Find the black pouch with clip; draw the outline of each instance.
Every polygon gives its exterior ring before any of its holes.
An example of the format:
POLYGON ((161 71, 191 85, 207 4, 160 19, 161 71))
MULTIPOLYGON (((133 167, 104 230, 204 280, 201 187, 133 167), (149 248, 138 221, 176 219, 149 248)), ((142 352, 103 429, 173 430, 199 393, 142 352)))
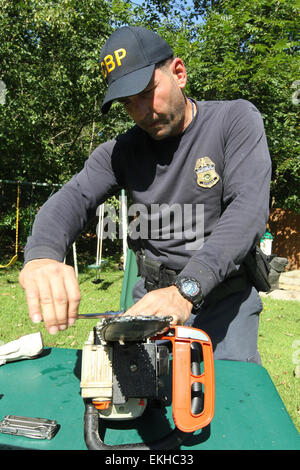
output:
POLYGON ((262 251, 257 245, 247 256, 244 261, 244 264, 246 268, 246 272, 250 281, 253 285, 258 291, 267 292, 271 291, 271 285, 268 278, 271 268, 266 255, 262 251))

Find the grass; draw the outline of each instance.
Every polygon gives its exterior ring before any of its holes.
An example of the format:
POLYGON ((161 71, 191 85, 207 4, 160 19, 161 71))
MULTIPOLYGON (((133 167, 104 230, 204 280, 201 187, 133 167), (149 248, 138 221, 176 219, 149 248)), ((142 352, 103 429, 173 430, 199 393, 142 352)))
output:
MULTIPOLYGON (((294 372, 300 357, 300 303, 296 301, 279 301, 268 298, 262 298, 264 307, 261 317, 258 342, 263 364, 270 376, 291 418, 300 433, 300 379, 295 376, 294 372)), ((33 324, 28 316, 24 292, 18 284, 18 274, 21 264, 17 263, 8 269, 0 269, 0 342, 9 342, 23 335, 40 331, 43 336, 45 346, 50 347, 72 348, 81 349, 83 344, 87 340, 89 332, 98 320, 78 320, 74 326, 53 336, 48 334, 43 324, 33 324)), ((82 296, 82 301, 80 307, 80 313, 103 312, 107 310, 119 310, 123 276, 116 263, 110 261, 103 269, 101 275, 102 281, 99 285, 91 283, 96 273, 81 266, 79 280, 82 296)))
MULTIPOLYGON (((0 270, 0 341, 5 343, 24 335, 41 331, 45 346, 52 347, 72 348, 81 349, 83 344, 87 339, 90 331, 98 320, 87 320, 81 319, 76 322, 74 326, 55 335, 50 335, 43 324, 33 324, 28 316, 25 295, 23 290, 18 283, 18 270, 16 266, 13 268, 0 270)), ((120 310, 120 295, 122 287, 123 271, 120 271, 115 263, 110 262, 102 269, 101 276, 102 282, 99 284, 92 284, 95 277, 95 271, 80 267, 79 281, 82 298, 80 306, 80 313, 88 313, 103 312, 109 310, 120 310)))
POLYGON ((300 303, 297 301, 287 301, 263 298, 263 303, 264 307, 261 314, 259 331, 258 344, 263 365, 267 370, 293 421, 300 433, 300 378, 295 375, 296 365, 300 363, 300 303))

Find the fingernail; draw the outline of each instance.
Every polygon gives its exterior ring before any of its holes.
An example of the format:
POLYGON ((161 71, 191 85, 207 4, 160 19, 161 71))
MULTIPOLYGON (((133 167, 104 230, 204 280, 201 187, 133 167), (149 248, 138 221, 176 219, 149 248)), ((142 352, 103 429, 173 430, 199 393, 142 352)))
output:
POLYGON ((69 318, 68 320, 68 324, 69 326, 73 326, 75 323, 76 319, 74 318, 69 318))
POLYGON ((39 323, 41 320, 41 316, 38 314, 34 314, 32 318, 32 322, 35 323, 39 323))
POLYGON ((51 326, 50 328, 49 326, 48 332, 52 335, 56 334, 58 332, 58 328, 55 326, 51 326))
POLYGON ((59 330, 61 330, 62 331, 67 329, 67 325, 63 324, 64 325, 59 325, 59 330))

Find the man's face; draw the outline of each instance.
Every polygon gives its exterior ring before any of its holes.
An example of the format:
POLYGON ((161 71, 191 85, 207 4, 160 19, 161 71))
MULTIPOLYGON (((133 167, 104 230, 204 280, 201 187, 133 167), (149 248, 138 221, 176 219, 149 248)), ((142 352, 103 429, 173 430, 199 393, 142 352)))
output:
POLYGON ((180 67, 176 67, 175 62, 181 59, 175 59, 172 63, 166 67, 162 68, 156 68, 150 82, 146 88, 139 94, 123 98, 118 100, 124 105, 126 111, 136 124, 150 135, 154 140, 161 140, 167 137, 178 135, 184 130, 188 123, 186 100, 182 92, 186 82, 182 77, 182 72, 178 73, 180 67))

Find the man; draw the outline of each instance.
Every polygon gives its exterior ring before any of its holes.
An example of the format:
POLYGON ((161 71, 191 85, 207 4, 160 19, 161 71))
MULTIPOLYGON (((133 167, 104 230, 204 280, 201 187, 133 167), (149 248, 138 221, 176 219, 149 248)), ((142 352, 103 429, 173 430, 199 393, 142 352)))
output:
POLYGON ((79 288, 72 268, 62 263, 65 254, 99 204, 124 187, 135 202, 149 210, 141 219, 145 226, 155 226, 155 230, 133 242, 142 279, 134 288, 133 296, 136 303, 125 313, 133 315, 172 315, 174 323, 192 325, 206 331, 212 339, 216 358, 260 362, 257 346, 258 318, 262 305, 257 292, 248 279, 243 262, 263 233, 268 215, 269 189, 271 166, 262 119, 255 106, 244 100, 217 102, 197 102, 186 97, 184 93, 187 77, 185 66, 180 58, 173 57, 173 52, 167 43, 152 31, 137 27, 124 27, 114 31, 101 51, 101 70, 109 85, 102 107, 102 112, 107 114, 113 101, 120 101, 136 124, 131 130, 112 141, 102 144, 95 150, 79 173, 45 204, 37 216, 25 250, 25 265, 20 275, 20 282, 26 292, 30 318, 35 322, 44 321, 51 334, 64 329, 75 323, 80 299, 79 288), (182 218, 175 216, 166 223, 165 212, 175 207, 182 209, 192 207, 188 232, 184 230, 182 218), (165 236, 167 227, 171 236, 165 236))

